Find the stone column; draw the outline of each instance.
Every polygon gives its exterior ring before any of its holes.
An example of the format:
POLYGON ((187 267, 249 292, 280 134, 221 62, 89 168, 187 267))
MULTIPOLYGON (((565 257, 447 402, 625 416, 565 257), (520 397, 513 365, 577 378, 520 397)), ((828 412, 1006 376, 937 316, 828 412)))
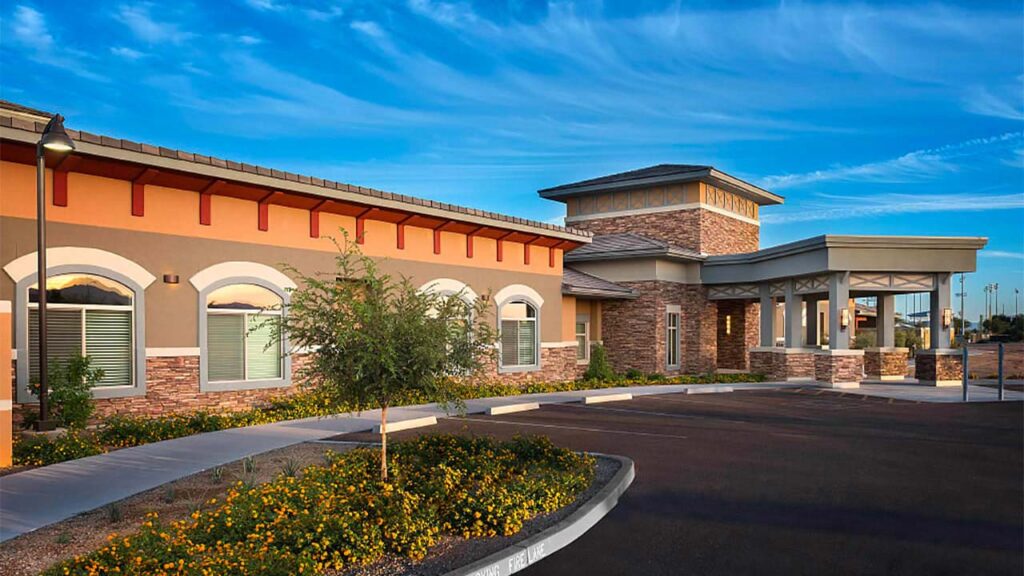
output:
POLYGON ((815 351, 815 379, 821 386, 833 388, 858 388, 863 375, 864 363, 864 351, 849 349, 850 339, 855 321, 855 312, 852 308, 849 292, 849 272, 834 272, 829 277, 829 293, 828 297, 829 313, 829 349, 815 351), (847 310, 848 324, 846 328, 842 327, 842 313, 847 310))
POLYGON ((933 386, 957 386, 962 384, 963 370, 962 359, 960 350, 950 348, 951 344, 950 332, 952 324, 948 327, 943 326, 944 311, 951 308, 951 273, 937 273, 935 279, 935 286, 930 295, 929 329, 930 333, 930 349, 918 351, 916 357, 916 377, 921 384, 933 386))
POLYGON ((771 295, 770 286, 762 283, 759 287, 760 306, 759 339, 760 346, 750 350, 749 355, 750 369, 752 373, 763 375, 771 379, 776 379, 773 360, 774 336, 774 300, 771 295))
POLYGON ((866 377, 871 380, 905 380, 908 370, 908 348, 895 348, 894 318, 895 314, 895 296, 891 294, 877 294, 876 316, 877 336, 876 347, 865 350, 864 365, 866 377))

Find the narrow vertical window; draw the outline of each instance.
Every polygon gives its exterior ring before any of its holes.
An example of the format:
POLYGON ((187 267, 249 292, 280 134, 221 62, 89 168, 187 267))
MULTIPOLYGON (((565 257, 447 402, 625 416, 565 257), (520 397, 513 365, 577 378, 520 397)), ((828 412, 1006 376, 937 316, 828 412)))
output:
POLYGON ((670 309, 666 314, 666 364, 669 369, 678 368, 680 364, 679 360, 680 354, 680 313, 677 309, 670 309))
POLYGON ((585 320, 578 320, 575 325, 575 334, 577 345, 577 360, 583 362, 589 360, 590 352, 589 329, 589 322, 585 320))

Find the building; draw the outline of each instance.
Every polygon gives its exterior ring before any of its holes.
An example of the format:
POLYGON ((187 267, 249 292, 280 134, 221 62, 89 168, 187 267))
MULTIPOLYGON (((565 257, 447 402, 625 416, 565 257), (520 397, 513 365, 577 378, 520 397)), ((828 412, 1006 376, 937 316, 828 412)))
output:
MULTIPOLYGON (((84 351, 107 373, 94 393, 100 413, 155 414, 199 409, 232 410, 296 389, 293 374, 304 360, 301 353, 282 355, 266 347, 268 335, 246 329, 265 306, 287 303, 292 281, 280 266, 285 262, 307 272, 331 270, 334 245, 328 236, 343 230, 386 270, 407 275, 425 289, 490 299, 502 335, 494 377, 513 381, 572 379, 584 371, 593 345, 602 342, 616 368, 673 374, 722 370, 759 371, 778 379, 807 378, 832 386, 851 386, 865 377, 890 378, 906 375, 907 352, 892 346, 894 293, 930 292, 934 349, 920 352, 916 369, 921 380, 941 384, 957 378, 957 358, 949 352, 950 277, 954 272, 972 271, 984 238, 824 236, 765 249, 759 248, 760 210, 784 202, 782 197, 707 166, 663 165, 541 190, 540 196, 566 204, 567 228, 103 136, 68 130, 78 147, 72 154, 47 159, 49 344, 55 356, 84 351), (877 295, 878 349, 850 350, 852 298, 877 295)), ((27 387, 34 375, 36 272, 35 146, 50 114, 6 102, 0 105, 0 322, 10 322, 14 406, 24 410, 35 401, 27 387)))

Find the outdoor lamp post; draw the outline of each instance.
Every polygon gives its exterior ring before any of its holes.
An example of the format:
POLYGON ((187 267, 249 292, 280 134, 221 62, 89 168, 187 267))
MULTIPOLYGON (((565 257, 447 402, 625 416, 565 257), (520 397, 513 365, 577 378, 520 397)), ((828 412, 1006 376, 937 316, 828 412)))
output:
POLYGON ((45 128, 37 146, 37 290, 38 316, 39 416, 35 429, 40 431, 53 430, 56 424, 49 418, 48 395, 48 366, 47 321, 45 210, 46 205, 45 190, 45 155, 47 151, 63 154, 75 149, 74 143, 64 129, 62 116, 58 114, 53 116, 45 128))

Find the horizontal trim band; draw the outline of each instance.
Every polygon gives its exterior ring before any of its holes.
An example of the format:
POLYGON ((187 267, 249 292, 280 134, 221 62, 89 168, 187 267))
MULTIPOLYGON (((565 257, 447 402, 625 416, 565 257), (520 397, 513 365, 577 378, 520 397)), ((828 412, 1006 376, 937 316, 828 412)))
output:
POLYGON ((195 356, 200 356, 200 347, 147 347, 145 351, 146 357, 172 357, 195 356))
POLYGON ((541 342, 541 348, 554 348, 575 347, 579 344, 575 341, 549 342, 541 342))
POLYGON ((733 218, 760 227, 760 221, 727 210, 716 206, 697 202, 628 210, 621 210, 566 217, 565 221, 567 225, 572 223, 606 218, 660 213, 696 209, 703 209, 733 218))

